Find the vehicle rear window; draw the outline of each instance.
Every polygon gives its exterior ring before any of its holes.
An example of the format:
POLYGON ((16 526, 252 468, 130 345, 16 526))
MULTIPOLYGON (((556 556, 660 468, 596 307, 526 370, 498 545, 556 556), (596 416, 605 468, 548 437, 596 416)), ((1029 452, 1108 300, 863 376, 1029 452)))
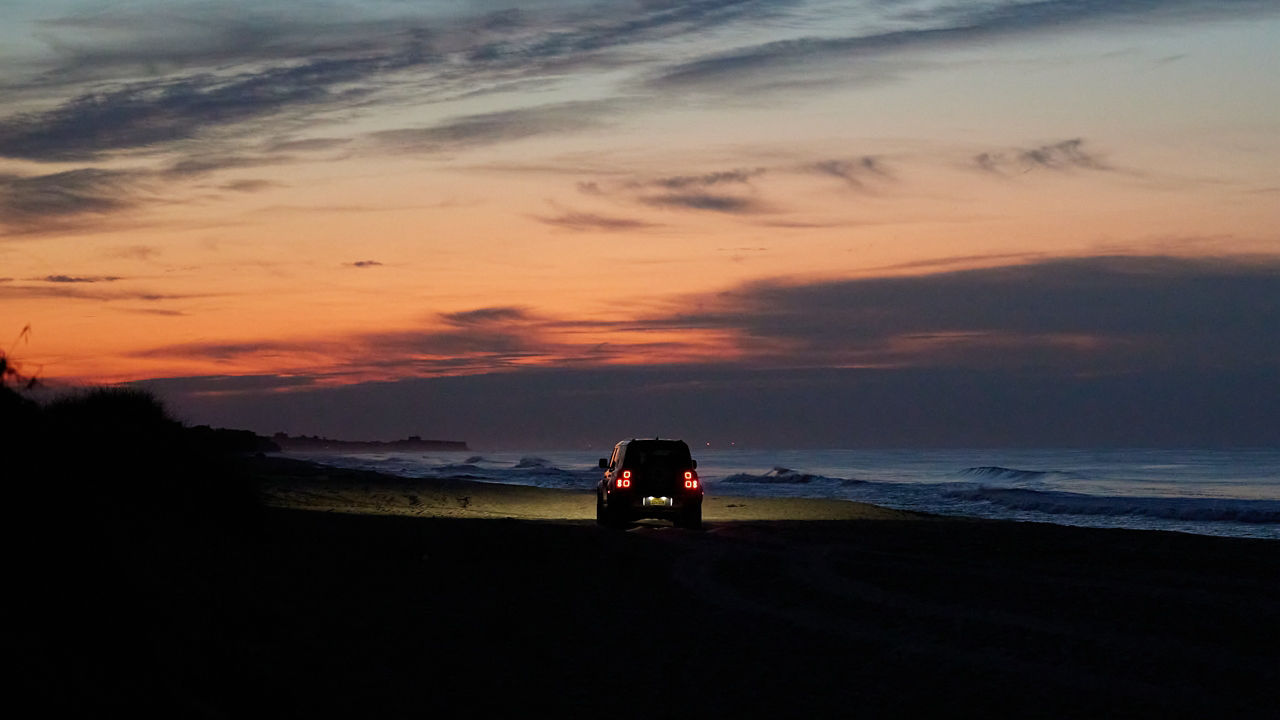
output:
POLYGON ((624 466, 633 469, 688 469, 691 465, 691 457, 688 447, 683 443, 667 443, 646 442, 629 444, 624 459, 624 466))

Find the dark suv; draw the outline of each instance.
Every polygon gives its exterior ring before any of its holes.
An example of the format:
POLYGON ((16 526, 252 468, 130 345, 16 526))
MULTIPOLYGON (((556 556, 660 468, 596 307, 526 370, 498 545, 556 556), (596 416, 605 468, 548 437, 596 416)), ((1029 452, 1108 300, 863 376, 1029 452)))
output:
POLYGON ((599 466, 606 471, 597 486, 597 521, 604 525, 623 525, 637 518, 664 518, 672 520, 677 527, 700 529, 702 521, 703 488, 696 471, 697 463, 692 459, 687 444, 680 440, 658 439, 632 439, 618 442, 610 459, 599 459, 599 466))

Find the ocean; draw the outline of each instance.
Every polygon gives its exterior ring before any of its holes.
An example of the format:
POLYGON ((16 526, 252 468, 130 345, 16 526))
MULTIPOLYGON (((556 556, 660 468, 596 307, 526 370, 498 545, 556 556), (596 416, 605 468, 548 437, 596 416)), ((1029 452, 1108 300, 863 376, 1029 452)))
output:
MULTIPOLYGON (((841 499, 921 512, 1094 527, 1166 530, 1209 535, 1280 539, 1280 449, 1202 450, 1107 449, 1095 450, 761 450, 694 446, 694 454, 707 494, 841 499)), ((289 456, 341 467, 365 469, 414 478, 452 478, 553 488, 590 490, 600 475, 596 460, 612 448, 585 451, 388 453, 384 452, 293 452, 289 456)))

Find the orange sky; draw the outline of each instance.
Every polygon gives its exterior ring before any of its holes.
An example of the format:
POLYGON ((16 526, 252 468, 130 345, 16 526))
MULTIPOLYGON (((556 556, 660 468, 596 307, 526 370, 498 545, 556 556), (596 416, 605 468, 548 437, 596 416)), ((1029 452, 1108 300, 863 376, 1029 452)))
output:
POLYGON ((1150 17, 1048 3, 1043 18, 1012 3, 971 9, 972 16, 877 17, 871 6, 793 8, 787 17, 739 15, 734 2, 692 4, 679 19, 629 5, 580 14, 573 4, 524 15, 510 27, 443 7, 420 18, 395 18, 393 6, 349 7, 320 22, 282 8, 247 17, 277 42, 261 47, 216 35, 240 5, 172 5, 169 13, 122 31, 146 2, 110 13, 68 3, 25 7, 7 33, 23 40, 0 57, 9 69, 0 124, 0 315, 11 337, 30 324, 30 337, 9 350, 26 372, 67 384, 203 375, 304 374, 334 382, 476 372, 533 365, 703 362, 754 356, 753 340, 732 329, 650 323, 758 281, 797 283, 926 273, 1094 256, 1275 256, 1280 249, 1280 97, 1270 68, 1280 66, 1280 19, 1263 4, 1155 3, 1150 17), (439 61, 405 60, 406 22, 436 27, 439 61), (546 49, 549 37, 590 37, 579 52, 546 49), (333 42, 323 51, 304 41, 317 22, 333 42), (517 311, 494 320, 451 315, 488 309, 517 311), (488 66, 474 54, 483 46, 498 54, 488 66), (513 324, 526 345, 509 347, 513 324), (189 54, 173 42, 192 33, 189 54), (388 341, 417 333, 430 341, 388 341))

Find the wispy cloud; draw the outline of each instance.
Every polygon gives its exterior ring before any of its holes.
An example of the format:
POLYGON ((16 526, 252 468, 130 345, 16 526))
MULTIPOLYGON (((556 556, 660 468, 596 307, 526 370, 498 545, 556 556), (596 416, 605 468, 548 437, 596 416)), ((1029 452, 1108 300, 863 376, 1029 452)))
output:
POLYGON ((266 64, 283 62, 302 57, 364 57, 447 58, 453 63, 485 63, 500 67, 596 56, 611 49, 693 35, 721 26, 779 15, 796 2, 757 0, 690 0, 686 2, 648 1, 610 4, 550 3, 492 11, 483 6, 442 7, 437 4, 386 3, 372 12, 364 6, 347 8, 334 4, 302 13, 292 4, 267 5, 231 0, 222 3, 182 7, 107 8, 42 23, 42 33, 57 58, 47 76, 77 80, 148 69, 183 70, 249 61, 266 64), (76 40, 63 39, 67 32, 76 40))
POLYGON ((138 176, 135 172, 86 168, 50 174, 30 176, 0 175, 0 222, 20 226, 34 223, 47 218, 65 218, 78 215, 112 213, 132 207, 136 202, 135 190, 138 176))
POLYGON ((1051 144, 1042 145, 1037 147, 1008 151, 986 152, 976 155, 973 159, 974 164, 982 170, 997 174, 1019 174, 1038 169, 1061 171, 1076 169, 1103 171, 1112 169, 1096 155, 1085 150, 1083 138, 1075 138, 1051 144))
POLYGON ((339 339, 321 338, 176 344, 159 347, 137 353, 138 357, 183 358, 196 359, 231 365, 268 363, 290 366, 313 377, 353 377, 456 374, 497 371, 576 355, 575 348, 559 345, 544 338, 542 324, 528 320, 527 314, 518 308, 484 308, 439 316, 435 327, 397 331, 364 333, 339 339))
POLYGON ((881 159, 868 155, 851 160, 837 159, 824 160, 812 164, 807 168, 817 173, 841 179, 853 188, 864 189, 868 180, 883 180, 892 179, 892 176, 881 159))
MULTIPOLYGON (((44 99, 33 108, 0 117, 0 156, 40 161, 98 161, 118 155, 156 153, 195 142, 251 147, 250 136, 265 134, 261 121, 287 116, 302 136, 256 139, 256 150, 270 154, 333 150, 352 142, 348 137, 306 137, 305 124, 317 114, 385 102, 426 104, 556 81, 570 73, 641 62, 644 54, 625 59, 610 54, 618 48, 694 35, 706 29, 776 15, 781 5, 763 0, 695 0, 690 2, 603 6, 559 5, 491 13, 463 8, 384 7, 372 14, 334 6, 302 15, 296 7, 233 3, 176 8, 112 8, 45 22, 40 26, 54 63, 42 72, 27 67, 0 84, 3 94, 34 93, 44 99), (60 94, 65 98, 49 107, 48 98, 60 94)), ((374 137, 393 146, 423 149, 501 141, 599 124, 601 105, 621 94, 615 87, 594 100, 463 116, 421 127, 387 131, 374 137)))
POLYGON ((748 214, 762 212, 765 208, 756 198, 698 192, 688 193, 673 193, 644 197, 642 201, 646 204, 657 207, 685 210, 707 211, 731 214, 748 214))
MULTIPOLYGON (((84 224, 85 218, 99 218, 132 210, 151 202, 161 200, 172 202, 178 197, 175 192, 182 184, 225 170, 259 166, 273 160, 240 156, 193 156, 153 168, 111 169, 88 167, 41 175, 0 175, 0 222, 16 232, 65 229, 84 224)), ((274 182, 260 179, 237 179, 216 186, 223 191, 241 193, 259 192, 278 185, 274 182)))
POLYGON ((1044 259, 1042 253, 1027 252, 1019 253, 981 254, 953 256, 927 259, 880 266, 868 269, 875 271, 913 270, 917 271, 928 270, 937 271, 948 267, 982 265, 1028 263, 1044 259))
MULTIPOLYGON (((771 172, 766 166, 679 174, 639 176, 608 182, 599 180, 579 181, 575 186, 580 193, 596 197, 612 197, 618 200, 659 208, 738 214, 761 212, 766 208, 757 197, 753 181, 771 172)), ((655 224, 643 221, 581 213, 566 213, 556 217, 539 217, 542 222, 572 229, 617 230, 641 229, 655 224)))
MULTIPOLYGON (((294 6, 264 7, 237 2, 155 10, 114 8, 42 23, 52 65, 22 69, 0 85, 0 94, 40 100, 8 103, 0 115, 0 157, 40 162, 79 162, 100 165, 55 174, 0 178, 0 215, 12 225, 118 212, 139 204, 134 185, 148 178, 178 180, 254 166, 292 162, 311 153, 446 152, 528 138, 595 130, 659 106, 662 96, 686 86, 735 92, 733 80, 804 85, 788 68, 817 76, 824 61, 834 61, 842 74, 881 73, 900 51, 1062 28, 1087 21, 1232 16, 1274 11, 1274 4, 1260 0, 1084 0, 953 4, 919 13, 881 6, 865 11, 884 20, 862 26, 899 28, 840 37, 799 37, 741 47, 742 33, 720 31, 812 12, 795 4, 756 0, 696 0, 684 3, 649 2, 621 5, 557 5, 495 13, 456 8, 384 7, 372 15, 336 6, 302 16, 294 6), (348 123, 353 117, 383 106, 431 108, 420 125, 369 132, 348 123), (448 115, 452 101, 479 92, 494 93, 496 111, 448 115), (619 69, 626 71, 565 102, 566 77, 600 77, 619 69), (643 88, 616 78, 657 72, 643 88), (133 170, 106 169, 125 157, 136 162, 133 170), (530 81, 551 93, 528 94, 530 81), (848 57, 864 59, 850 71, 848 57)), ((719 212, 758 211, 760 202, 717 190, 754 181, 763 169, 732 169, 651 178, 654 187, 671 192, 646 199, 649 205, 719 212)), ((974 160, 981 166, 1010 173, 1026 167, 1100 169, 1104 164, 1077 146, 1047 146, 974 160)), ((826 160, 809 168, 857 186, 889 177, 878 157, 826 160)), ((269 188, 263 180, 234 179, 215 187, 228 192, 257 192, 269 188)), ((587 227, 591 218, 564 216, 562 227, 587 227)))
POLYGON ((700 188, 728 184, 747 184, 753 178, 765 173, 767 169, 761 168, 753 169, 737 169, 726 171, 719 171, 695 175, 684 175, 659 178, 648 182, 652 185, 673 190, 684 190, 690 188, 700 188))
POLYGON ((215 154, 201 154, 187 157, 162 167, 156 173, 169 178, 180 178, 195 177, 228 170, 257 167, 284 159, 279 157, 215 154))
POLYGON ((383 265, 383 263, 373 260, 362 260, 348 263, 348 265, 355 268, 362 268, 379 267, 383 265))
POLYGON ((42 278, 34 278, 33 281, 40 281, 52 283, 90 283, 113 282, 120 280, 122 278, 115 276, 75 276, 58 274, 46 276, 42 278))
POLYGON ((463 326, 491 325, 501 323, 526 322, 532 319, 528 311, 521 307, 500 306, 482 308, 466 311, 441 314, 439 318, 450 325, 463 326))
POLYGON ((615 217, 583 212, 567 212, 554 216, 533 216, 540 222, 564 229, 578 231, 602 231, 609 232, 618 231, 641 230, 658 226, 653 223, 632 218, 615 217))
MULTIPOLYGON (((372 15, 334 6, 304 16, 293 6, 267 7, 234 3, 167 8, 112 9, 45 22, 41 27, 52 56, 52 66, 0 85, 0 92, 63 93, 63 101, 0 118, 0 156, 47 161, 96 161, 121 152, 150 153, 197 139, 219 142, 260 131, 259 121, 284 115, 299 121, 318 113, 414 98, 423 104, 530 83, 555 83, 569 73, 626 67, 641 72, 661 63, 662 53, 618 52, 640 46, 656 50, 674 39, 706 38, 709 32, 783 17, 799 3, 758 0, 694 0, 682 3, 549 6, 518 11, 426 10, 407 4, 372 15)), ((1231 16, 1275 10, 1267 0, 1043 0, 1031 3, 1006 1, 937 7, 928 12, 904 13, 892 8, 867 10, 900 29, 834 38, 800 37, 710 53, 664 67, 649 84, 649 89, 676 89, 686 84, 734 86, 728 80, 836 60, 987 39, 1000 35, 1057 29, 1086 21, 1231 16)), ((426 147, 524 137, 503 114, 512 110, 460 118, 441 124, 392 131, 382 139, 426 147)), ((256 139, 268 153, 334 150, 350 141, 341 137, 309 137, 296 138, 256 139)), ((617 84, 596 94, 599 102, 628 93, 617 84)), ((558 118, 570 129, 575 126, 570 112, 558 118)), ((529 116, 539 134, 548 126, 529 116)), ((710 46, 725 47, 727 35, 710 46)))
POLYGON ((539 367, 588 367, 643 357, 661 358, 665 362, 679 361, 698 351, 715 352, 703 341, 674 341, 665 327, 656 329, 660 337, 649 336, 653 330, 628 319, 601 321, 548 316, 522 307, 496 306, 430 316, 421 328, 361 333, 340 337, 171 344, 142 351, 136 356, 152 358, 180 358, 207 361, 238 367, 280 366, 296 373, 343 382, 372 378, 393 378, 421 375, 453 375, 502 372, 539 367), (584 334, 593 337, 610 332, 619 333, 617 344, 583 339, 584 334))
MULTIPOLYGON (((220 171, 258 166, 271 162, 279 162, 281 158, 253 158, 242 156, 194 156, 152 168, 112 169, 89 167, 41 175, 0 174, 0 223, 7 226, 11 233, 53 231, 83 227, 88 220, 134 210, 156 201, 173 202, 181 197, 176 193, 187 183, 220 171)), ((254 193, 278 186, 274 181, 243 178, 220 184, 217 188, 226 192, 254 193)))
POLYGON ((139 260, 150 260, 161 254, 161 250, 157 247, 146 245, 133 245, 109 249, 105 254, 109 257, 139 260))
POLYGON ((277 375, 248 374, 244 375, 216 375, 176 379, 159 379, 147 381, 141 384, 162 389, 180 385, 185 393, 214 396, 241 393, 257 393, 311 386, 317 385, 317 377, 300 375, 287 376, 277 375))
MULTIPOLYGON (((568 61, 576 58, 596 56, 606 50, 700 33, 708 29, 746 20, 768 18, 792 3, 761 0, 691 0, 687 2, 664 2, 660 0, 576 12, 533 35, 522 34, 512 38, 501 38, 474 48, 469 55, 474 59, 518 61, 522 66, 534 61, 568 61)), ((538 22, 537 18, 520 15, 531 24, 538 22)))
POLYGON ((280 186, 277 182, 261 179, 241 179, 219 185, 218 187, 223 190, 240 193, 254 193, 280 186))
POLYGON ((164 317, 188 317, 189 313, 178 310, 162 308, 122 308, 124 312, 164 317))
POLYGON ((116 151, 153 149, 168 144, 192 139, 212 129, 240 124, 289 109, 352 100, 368 91, 358 88, 336 89, 339 84, 352 82, 396 62, 388 58, 345 60, 313 60, 298 66, 274 68, 227 77, 205 74, 158 82, 135 83, 116 90, 80 95, 51 110, 26 113, 0 120, 0 156, 43 161, 94 161, 116 151))
POLYGON ((274 139, 264 144, 263 150, 268 153, 302 153, 319 152, 343 148, 352 142, 352 138, 341 138, 326 137, 322 138, 286 139, 274 139))
POLYGON ((104 302, 127 301, 159 302, 173 300, 188 299, 201 296, 195 295, 168 293, 160 293, 143 290, 96 289, 83 287, 86 283, 75 281, 70 282, 48 281, 37 284, 7 284, 0 288, 0 298, 54 298, 104 302))
POLYGON ((396 54, 411 55, 425 26, 423 20, 405 16, 373 21, 366 15, 339 13, 336 5, 300 14, 293 3, 263 4, 229 0, 224 2, 175 5, 168 3, 139 3, 95 8, 93 12, 77 12, 40 22, 37 29, 52 55, 49 65, 29 82, 73 84, 113 77, 163 74, 176 75, 211 67, 229 67, 241 63, 271 66, 310 57, 351 58, 396 54))
POLYGON ((648 85, 656 89, 740 90, 745 87, 758 88, 769 75, 783 75, 805 67, 809 75, 833 63, 857 59, 867 62, 912 51, 958 46, 1021 34, 1060 30, 1097 21, 1123 22, 1198 19, 1208 17, 1230 17, 1275 12, 1274 4, 1263 0, 1242 0, 1226 3, 1213 0, 1039 0, 1035 2, 988 2, 946 6, 927 12, 897 15, 895 25, 908 21, 912 27, 833 38, 809 37, 762 43, 670 65, 652 77, 648 85))
POLYGON ((510 141, 541 135, 579 131, 603 126, 607 117, 617 111, 618 105, 612 101, 583 101, 551 104, 494 112, 455 117, 432 126, 382 131, 371 134, 372 139, 381 145, 401 151, 438 152, 476 145, 510 141))

